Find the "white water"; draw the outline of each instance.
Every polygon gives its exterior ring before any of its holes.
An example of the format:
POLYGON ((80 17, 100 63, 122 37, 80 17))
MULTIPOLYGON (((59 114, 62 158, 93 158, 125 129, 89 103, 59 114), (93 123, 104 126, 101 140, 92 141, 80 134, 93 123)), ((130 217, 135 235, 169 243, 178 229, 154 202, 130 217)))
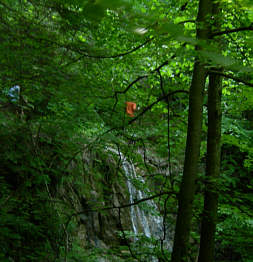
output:
MULTIPOLYGON (((130 212, 133 231, 136 237, 139 233, 144 233, 145 236, 149 238, 154 237, 152 238, 161 239, 163 236, 163 231, 162 218, 158 216, 153 215, 150 213, 146 212, 137 205, 132 205, 130 208, 130 212)), ((108 148, 108 150, 116 154, 120 157, 122 167, 125 173, 127 180, 127 185, 129 193, 130 203, 134 203, 138 200, 143 199, 147 197, 143 191, 137 189, 133 184, 132 180, 137 180, 144 184, 145 182, 143 178, 137 175, 133 163, 128 160, 122 153, 112 148, 108 148)), ((152 200, 148 200, 145 204, 149 206, 149 210, 157 210, 156 204, 152 200)), ((139 238, 137 237, 134 239, 136 240, 139 238)))

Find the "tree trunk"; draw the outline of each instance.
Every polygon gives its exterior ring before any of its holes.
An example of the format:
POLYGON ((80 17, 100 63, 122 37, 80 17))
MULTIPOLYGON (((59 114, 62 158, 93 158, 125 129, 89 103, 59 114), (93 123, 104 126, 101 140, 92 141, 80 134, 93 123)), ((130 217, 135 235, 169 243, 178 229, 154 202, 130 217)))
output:
MULTIPOLYGON (((217 219, 218 197, 217 182, 220 172, 220 165, 221 137, 221 121, 222 117, 221 106, 222 77, 214 74, 210 74, 209 77, 208 102, 208 126, 207 149, 206 176, 206 184, 204 200, 204 207, 201 227, 200 248, 198 262, 214 262, 214 255, 215 235, 217 219)), ((214 22, 215 28, 217 30, 218 24, 218 20, 215 16, 219 13, 218 4, 214 4, 213 9, 213 16, 217 21, 214 22)))
POLYGON ((209 77, 208 104, 208 129, 207 152, 206 175, 206 184, 204 206, 201 229, 200 250, 198 262, 214 262, 214 241, 216 226, 217 216, 218 198, 218 194, 216 186, 220 171, 220 162, 221 130, 221 92, 222 78, 217 75, 211 74, 209 77))
MULTIPOLYGON (((202 116, 203 102, 203 96, 207 72, 204 65, 196 57, 194 68, 192 81, 190 89, 187 138, 184 167, 184 171, 179 194, 179 204, 177 218, 171 262, 182 262, 187 261, 190 230, 192 215, 192 208, 195 191, 195 182, 197 174, 200 147, 201 137, 202 116)), ((211 0, 199 0, 199 8, 197 20, 197 40, 207 40, 210 31, 208 21, 211 19, 207 16, 210 14, 211 0)), ((201 48, 198 46, 197 50, 201 48)))

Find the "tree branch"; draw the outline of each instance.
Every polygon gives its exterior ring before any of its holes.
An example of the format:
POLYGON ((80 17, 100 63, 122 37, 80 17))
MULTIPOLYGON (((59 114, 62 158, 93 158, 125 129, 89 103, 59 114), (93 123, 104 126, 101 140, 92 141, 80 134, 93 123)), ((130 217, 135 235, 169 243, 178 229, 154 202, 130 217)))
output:
MULTIPOLYGON (((112 98, 115 97, 119 94, 123 94, 127 92, 130 88, 132 86, 137 82, 142 79, 148 77, 149 75, 144 75, 142 76, 141 76, 136 79, 132 82, 122 91, 116 91, 115 93, 112 97, 112 98)), ((150 71, 150 73, 148 74, 152 74, 158 71, 163 67, 166 65, 168 65, 168 60, 166 61, 156 68, 154 70, 150 71)), ((175 56, 174 54, 171 58, 171 59, 175 57, 175 56)))
MULTIPOLYGON (((112 111, 114 111, 118 102, 118 94, 125 94, 135 83, 144 78, 146 78, 150 75, 142 75, 144 76, 140 76, 129 84, 123 91, 116 91, 113 96, 107 97, 105 98, 115 98, 116 100, 113 107, 112 111)), ((154 73, 159 72, 160 69, 166 65, 168 65, 169 60, 168 62, 168 60, 164 62, 159 66, 151 71, 150 72, 149 74, 153 74, 154 73)), ((172 59, 176 56, 174 55, 169 59, 172 59)))
POLYGON ((228 29, 223 31, 217 32, 212 33, 210 36, 212 38, 216 36, 220 36, 221 35, 233 33, 237 32, 246 31, 253 31, 253 25, 251 24, 250 26, 246 27, 242 27, 234 29, 228 29))
POLYGON ((229 79, 231 79, 237 82, 239 82, 251 87, 253 87, 253 83, 248 82, 240 78, 233 76, 232 75, 221 72, 219 71, 211 70, 207 73, 211 73, 219 75, 229 79))
MULTIPOLYGON (((164 99, 167 99, 167 97, 171 96, 178 93, 184 93, 189 94, 189 91, 185 90, 177 90, 172 92, 171 92, 167 94, 164 96, 159 97, 156 101, 149 105, 145 108, 144 108, 142 112, 132 119, 133 120, 128 121, 127 125, 129 125, 133 123, 134 122, 146 112, 152 108, 155 105, 164 99)), ((124 128, 126 127, 124 125, 120 126, 111 128, 103 133, 99 137, 106 135, 106 134, 115 130, 125 129, 124 128)), ((96 141, 98 138, 98 137, 94 140, 96 141)))
POLYGON ((133 258, 138 261, 140 262, 140 261, 136 255, 134 253, 128 240, 127 239, 125 232, 123 228, 123 226, 121 222, 121 210, 119 207, 118 211, 119 225, 121 232, 123 236, 123 238, 125 242, 132 257, 133 258))
MULTIPOLYGON (((70 65, 71 64, 78 62, 80 60, 85 57, 89 58, 104 59, 116 58, 120 57, 125 56, 134 52, 146 45, 146 44, 150 42, 155 38, 154 37, 147 39, 145 42, 139 45, 132 49, 125 52, 109 56, 102 55, 100 56, 86 54, 82 54, 81 56, 74 60, 62 66, 62 67, 66 67, 70 65)), ((84 51, 81 50, 77 51, 79 52, 79 53, 84 51)))
MULTIPOLYGON (((141 203, 146 201, 151 200, 155 198, 159 197, 163 195, 170 195, 175 194, 176 196, 176 193, 171 191, 166 191, 168 192, 162 192, 158 194, 150 196, 150 197, 143 198, 131 203, 126 204, 119 206, 114 206, 102 208, 101 211, 109 210, 114 209, 121 208, 119 209, 124 208, 125 208, 140 204, 141 203)), ((94 210, 91 210, 91 212, 94 212, 94 210)), ((95 211, 96 213, 96 210, 95 211)))
POLYGON ((175 94, 180 93, 184 93, 189 94, 189 91, 185 90, 175 90, 177 91, 173 91, 167 94, 160 97, 154 102, 143 109, 143 111, 134 118, 129 121, 128 124, 129 125, 136 121, 136 120, 146 112, 149 110, 155 105, 161 101, 168 98, 169 97, 175 94))
POLYGON ((70 215, 68 219, 66 225, 66 229, 72 218, 72 217, 87 213, 92 212, 97 212, 104 211, 108 210, 117 209, 125 208, 140 204, 141 203, 159 197, 163 195, 170 195, 174 194, 177 195, 177 193, 176 192, 168 191, 166 192, 162 192, 158 194, 148 197, 140 199, 134 202, 126 204, 119 206, 113 206, 100 208, 94 209, 87 209, 81 212, 74 213, 70 215))
POLYGON ((143 202, 148 201, 161 196, 164 195, 168 195, 175 194, 176 196, 176 193, 171 191, 166 191, 168 192, 162 192, 158 194, 150 196, 150 197, 143 198, 131 203, 126 204, 119 206, 115 206, 105 207, 97 209, 92 209, 84 210, 84 211, 73 214, 72 216, 80 215, 87 212, 97 212, 109 210, 116 209, 120 209, 129 207, 137 205, 143 202))
POLYGON ((189 20, 185 20, 178 23, 179 24, 192 23, 196 23, 196 20, 192 19, 187 19, 189 20))

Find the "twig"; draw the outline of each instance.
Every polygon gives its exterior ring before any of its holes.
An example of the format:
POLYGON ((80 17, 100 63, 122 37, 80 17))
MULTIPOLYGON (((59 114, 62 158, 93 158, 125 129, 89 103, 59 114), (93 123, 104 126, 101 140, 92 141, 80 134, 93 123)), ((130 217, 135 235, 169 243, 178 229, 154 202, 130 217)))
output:
MULTIPOLYGON (((113 111, 114 111, 118 102, 118 95, 120 94, 124 94, 136 83, 140 80, 144 78, 146 78, 151 74, 153 74, 157 72, 163 67, 168 64, 169 61, 168 60, 164 62, 156 68, 150 71, 148 75, 146 75, 140 76, 129 84, 124 90, 120 91, 116 91, 113 96, 110 96, 110 98, 115 98, 116 100, 114 104, 112 112, 113 111)), ((174 55, 169 59, 172 59, 176 56, 174 55)), ((107 96, 106 98, 108 98, 107 96)))
POLYGON ((124 231, 123 228, 121 221, 121 208, 118 208, 118 212, 119 222, 120 229, 121 231, 126 244, 131 255, 135 260, 140 261, 133 252, 131 247, 128 241, 124 231))
POLYGON ((251 24, 250 26, 246 27, 242 27, 234 29, 228 29, 223 31, 217 32, 212 33, 210 36, 212 38, 216 36, 220 36, 221 35, 233 33, 237 32, 246 31, 253 31, 253 25, 251 24))
MULTIPOLYGON (((155 38, 153 37, 148 39, 145 42, 128 51, 113 55, 108 56, 104 55, 99 56, 86 54, 82 54, 81 56, 74 60, 64 65, 62 65, 62 67, 66 67, 81 60, 81 59, 85 57, 89 58, 104 59, 116 58, 125 56, 134 52, 140 49, 148 43, 152 41, 155 38)), ((78 52, 80 53, 80 49, 78 52)))
POLYGON ((180 93, 184 93, 188 94, 190 93, 186 90, 176 90, 174 91, 173 91, 169 93, 164 96, 159 97, 157 100, 145 108, 144 107, 143 111, 134 118, 128 122, 128 125, 132 124, 134 122, 141 116, 146 112, 149 110, 155 105, 161 101, 165 99, 167 99, 167 97, 169 97, 175 94, 180 93))
POLYGON ((158 194, 150 196, 150 197, 143 198, 131 203, 126 204, 119 206, 113 206, 100 208, 94 209, 86 209, 85 211, 74 213, 70 215, 68 220, 67 221, 65 228, 67 228, 72 218, 72 217, 80 215, 84 213, 93 212, 97 212, 109 210, 123 208, 125 208, 140 204, 140 203, 153 199, 161 196, 162 195, 170 195, 174 194, 177 195, 177 193, 175 192, 169 191, 165 191, 167 192, 162 192, 158 194))
MULTIPOLYGON (((155 105, 164 99, 166 99, 168 97, 178 93, 184 93, 189 94, 189 91, 185 90, 177 90, 169 93, 164 96, 159 97, 156 101, 144 108, 142 112, 132 119, 133 120, 128 121, 127 125, 130 125, 138 119, 155 105)), ((111 128, 100 135, 93 141, 95 141, 99 139, 99 137, 103 136, 115 130, 121 130, 125 128, 125 126, 118 126, 111 128)))
POLYGON ((211 73, 219 75, 229 79, 231 79, 237 82, 240 82, 251 87, 253 87, 253 83, 248 82, 240 78, 233 76, 232 75, 221 72, 222 71, 209 70, 209 73, 211 73))

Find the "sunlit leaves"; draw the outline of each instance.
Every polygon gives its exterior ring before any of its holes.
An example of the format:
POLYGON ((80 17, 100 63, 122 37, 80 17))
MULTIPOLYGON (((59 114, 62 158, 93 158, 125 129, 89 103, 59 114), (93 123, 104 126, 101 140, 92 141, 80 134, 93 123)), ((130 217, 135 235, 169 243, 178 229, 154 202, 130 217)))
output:
POLYGON ((116 10, 119 8, 125 8, 123 9, 130 7, 129 2, 125 0, 96 0, 94 1, 88 0, 84 7, 83 8, 83 14, 89 19, 96 21, 100 21, 106 14, 106 10, 110 9, 111 10, 116 10))
MULTIPOLYGON (((251 82, 252 49, 252 36, 248 31, 220 37, 224 40, 224 50, 219 50, 208 43, 197 42, 195 38, 196 1, 189 1, 186 10, 180 10, 185 1, 144 0, 140 1, 110 0, 55 0, 25 1, 10 0, 2 1, 9 9, 1 5, 1 53, 1 99, 1 121, 0 126, 2 155, 0 160, 4 167, 1 174, 10 180, 15 178, 15 172, 19 172, 18 189, 12 194, 10 184, 0 181, 4 200, 10 199, 1 221, 9 220, 12 227, 16 225, 25 231, 30 224, 28 214, 31 210, 26 205, 35 203, 33 197, 38 197, 38 204, 41 208, 49 198, 47 186, 74 183, 84 196, 91 192, 89 183, 83 183, 84 176, 96 177, 95 185, 102 191, 104 187, 100 182, 105 175, 83 166, 81 153, 85 145, 99 150, 93 155, 99 165, 104 164, 99 157, 104 154, 104 144, 116 144, 126 151, 130 149, 129 157, 145 170, 141 155, 133 153, 134 149, 146 147, 153 159, 163 159, 167 164, 168 150, 168 112, 170 117, 170 138, 171 160, 178 180, 180 180, 186 135, 188 108, 188 95, 182 94, 171 97, 169 108, 165 100, 161 101, 129 125, 125 115, 125 101, 136 101, 138 109, 136 116, 149 105, 157 100, 163 93, 158 72, 150 73, 156 67, 168 60, 168 65, 160 69, 165 94, 180 89, 189 90, 195 54, 201 58, 209 69, 215 66, 221 66, 230 73, 251 82), (5 105, 9 102, 8 93, 9 88, 17 84, 21 86, 22 96, 26 104, 15 103, 18 109, 12 113, 7 111, 5 105), (8 214, 8 208, 17 207, 23 210, 16 215, 8 214), (146 76, 127 89, 128 85, 140 76, 146 76), (195 45, 201 45, 206 51, 196 52, 195 45), (17 216, 23 217, 19 221, 15 220, 17 216), (23 180, 26 175, 32 179, 23 180), (129 144, 132 138, 135 143, 129 144), (129 54, 122 55, 132 50, 129 54)), ((242 162, 247 169, 252 170, 252 122, 250 118, 253 104, 252 89, 231 80, 225 79, 223 93, 224 116, 223 121, 223 144, 240 148, 240 153, 247 154, 242 162)), ((225 0, 222 16, 224 30, 249 25, 248 15, 252 12, 252 1, 234 1, 225 0)), ((52 242, 61 245, 67 232, 58 237, 61 233, 61 227, 66 221, 57 222, 54 229, 55 210, 47 206, 48 221, 39 220, 38 225, 30 227, 39 232, 52 232, 52 242)), ((226 164, 227 172, 225 178, 235 191, 240 180, 230 176, 237 169, 231 164, 226 164)), ((77 243, 71 243, 73 249, 68 259, 86 259, 88 255, 83 252, 77 243)), ((18 243, 20 235, 5 227, 2 232, 4 237, 12 233, 10 240, 18 243)), ((31 212, 37 220, 43 214, 43 209, 31 212)), ((64 214, 72 211, 73 206, 65 209, 59 218, 65 219, 64 214)), ((202 142, 201 157, 205 157, 205 142, 202 142)), ((222 225, 219 229, 227 232, 228 224, 222 225)), ((176 205, 172 197, 170 205, 174 211, 176 205)), ((65 254, 62 246, 60 253, 65 254)))

